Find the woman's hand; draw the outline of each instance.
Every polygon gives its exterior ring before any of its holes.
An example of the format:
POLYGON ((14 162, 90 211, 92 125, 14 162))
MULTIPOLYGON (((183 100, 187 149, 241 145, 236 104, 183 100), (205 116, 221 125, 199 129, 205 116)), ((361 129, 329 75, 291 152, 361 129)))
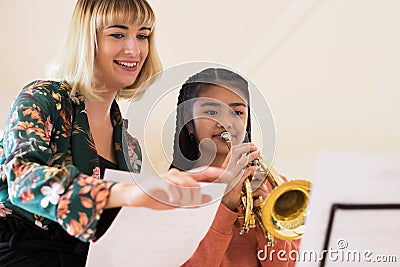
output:
POLYGON ((254 174, 258 166, 252 166, 248 167, 248 164, 259 157, 260 157, 260 152, 254 144, 250 143, 244 143, 232 147, 228 154, 226 159, 222 166, 224 168, 230 172, 231 174, 228 181, 224 181, 227 183, 227 189, 223 198, 222 203, 227 207, 233 211, 237 209, 240 203, 241 192, 243 183, 250 175, 254 175, 254 174))
POLYGON ((202 194, 201 193, 199 182, 204 181, 208 181, 211 179, 217 179, 224 173, 224 169, 210 167, 201 172, 197 173, 182 172, 176 169, 172 169, 159 177, 147 177, 144 179, 136 179, 136 184, 118 183, 112 187, 106 208, 125 206, 145 207, 149 208, 162 210, 177 207, 196 207, 204 203, 211 201, 211 196, 202 194))
POLYGON ((262 203, 267 197, 270 191, 269 190, 268 186, 263 182, 256 190, 252 193, 254 201, 253 204, 256 207, 260 207, 262 203))

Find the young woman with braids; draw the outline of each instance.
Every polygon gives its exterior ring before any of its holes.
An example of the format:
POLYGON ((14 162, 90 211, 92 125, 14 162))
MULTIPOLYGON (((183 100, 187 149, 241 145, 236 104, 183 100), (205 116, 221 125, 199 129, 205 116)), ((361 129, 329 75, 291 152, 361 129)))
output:
MULTIPOLYGON (((245 165, 260 156, 260 152, 251 142, 250 101, 248 83, 245 79, 236 73, 222 68, 207 68, 189 78, 183 85, 179 93, 173 159, 171 167, 186 170, 203 166, 212 166, 230 169, 238 164, 243 164, 243 154, 247 154, 245 165), (225 131, 231 132, 232 137, 232 147, 230 151, 220 135, 225 131)), ((241 216, 243 212, 240 202, 242 184, 245 178, 256 171, 256 166, 251 166, 244 171, 241 178, 236 181, 228 181, 228 188, 211 227, 194 254, 183 266, 284 266, 294 266, 294 261, 289 259, 289 252, 297 250, 298 241, 284 241, 275 238, 275 247, 269 247, 277 252, 283 250, 286 255, 286 259, 273 256, 264 258, 267 241, 258 226, 241 236, 240 231, 240 226, 243 221, 241 216)), ((269 191, 268 184, 261 182, 257 190, 253 191, 253 196, 261 196, 265 199, 269 191)), ((260 205, 255 201, 254 205, 260 205)))

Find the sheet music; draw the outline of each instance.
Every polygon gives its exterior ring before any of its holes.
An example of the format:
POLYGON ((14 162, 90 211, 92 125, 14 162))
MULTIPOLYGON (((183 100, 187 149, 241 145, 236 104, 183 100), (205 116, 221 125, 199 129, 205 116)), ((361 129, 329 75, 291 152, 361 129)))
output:
POLYGON ((397 266, 400 261, 400 255, 398 242, 400 238, 400 209, 375 208, 337 209, 335 213, 331 231, 328 228, 332 204, 343 204, 347 206, 384 206, 390 204, 400 204, 400 196, 398 191, 400 187, 400 155, 377 155, 362 153, 328 152, 321 154, 318 160, 316 176, 312 185, 309 207, 310 212, 306 220, 306 230, 301 242, 300 252, 316 253, 320 258, 316 260, 298 262, 295 267, 325 266, 397 266), (330 258, 327 253, 325 265, 321 264, 321 256, 323 252, 327 234, 330 235, 327 249, 336 250, 336 254, 340 256, 344 253, 362 253, 368 250, 372 252, 370 260, 361 258, 360 261, 350 259, 330 258), (374 256, 383 256, 387 262, 381 262, 374 256))
POLYGON ((394 266, 400 262, 399 242, 400 238, 400 205, 398 209, 380 209, 338 210, 337 209, 330 237, 329 247, 335 252, 331 255, 327 255, 324 267, 337 266, 361 266, 375 264, 378 266, 394 266))
MULTIPOLYGON (((91 244, 87 264, 88 267, 109 266, 159 266, 174 267, 179 266, 189 259, 199 244, 206 234, 211 225, 217 211, 220 201, 225 189, 226 184, 209 183, 202 183, 202 193, 211 195, 213 200, 210 204, 196 208, 179 208, 161 211, 144 208, 128 207, 123 207, 110 227, 104 235, 97 241, 91 244)), ((105 179, 114 178, 111 180, 122 182, 132 182, 131 173, 112 170, 106 170, 105 179)), ((134 175, 140 179, 140 175, 134 175)))

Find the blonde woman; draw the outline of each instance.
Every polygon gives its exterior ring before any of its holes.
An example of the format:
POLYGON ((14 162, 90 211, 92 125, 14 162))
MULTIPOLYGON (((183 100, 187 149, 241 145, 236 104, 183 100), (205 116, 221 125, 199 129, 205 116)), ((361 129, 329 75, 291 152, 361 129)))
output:
POLYGON ((137 89, 162 69, 154 43, 155 14, 146 0, 77 0, 67 38, 53 71, 54 79, 46 81, 33 81, 21 90, 12 106, 0 151, 1 166, 0 193, 0 266, 85 266, 89 240, 95 240, 106 230, 121 206, 140 206, 158 209, 165 209, 177 205, 197 205, 202 203, 197 181, 219 176, 221 172, 216 169, 210 169, 196 176, 175 170, 170 171, 163 176, 167 181, 178 186, 173 188, 148 185, 148 192, 156 197, 150 197, 133 184, 116 183, 102 180, 104 168, 109 168, 139 172, 141 164, 141 153, 138 141, 126 133, 127 126, 122 118, 116 99, 131 98, 137 89), (160 200, 173 199, 170 203, 158 201, 157 196, 160 200))

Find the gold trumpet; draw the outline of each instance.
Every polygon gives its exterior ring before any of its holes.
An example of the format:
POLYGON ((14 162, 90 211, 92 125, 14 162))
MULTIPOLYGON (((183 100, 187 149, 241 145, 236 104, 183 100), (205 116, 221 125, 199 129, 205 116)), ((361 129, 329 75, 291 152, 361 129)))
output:
MULTIPOLYGON (((274 236, 284 240, 295 240, 301 238, 308 209, 307 208, 311 185, 310 181, 304 180, 300 180, 284 181, 281 177, 270 165, 261 155, 254 163, 258 165, 256 173, 258 179, 260 177, 263 183, 267 179, 273 189, 265 200, 260 199, 260 207, 253 206, 253 200, 251 182, 252 176, 247 177, 242 187, 242 193, 241 202, 245 210, 244 217, 244 221, 240 234, 247 233, 249 229, 255 227, 257 223, 260 227, 265 237, 268 241, 268 245, 274 245, 274 236)), ((232 145, 230 133, 226 131, 220 135, 222 139, 230 150, 232 145)))

